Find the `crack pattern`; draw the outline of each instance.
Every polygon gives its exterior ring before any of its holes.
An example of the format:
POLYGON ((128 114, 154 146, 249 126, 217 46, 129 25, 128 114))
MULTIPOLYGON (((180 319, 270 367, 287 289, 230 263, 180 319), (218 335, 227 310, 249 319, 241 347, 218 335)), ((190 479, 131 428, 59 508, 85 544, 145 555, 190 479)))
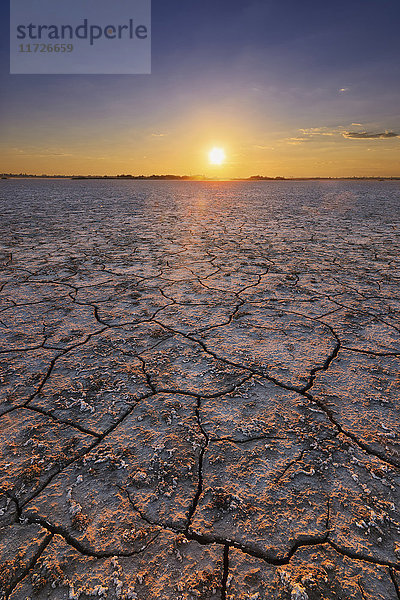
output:
POLYGON ((394 221, 400 193, 393 181, 383 184, 337 183, 335 193, 315 184, 311 196, 303 184, 285 183, 274 188, 261 184, 166 184, 162 188, 146 182, 42 182, 48 191, 29 193, 32 182, 14 181, 12 202, 4 188, 0 200, 2 215, 0 255, 0 382, 0 599, 105 598, 127 600, 148 598, 221 600, 270 599, 332 600, 341 597, 399 600, 400 518, 400 449, 399 402, 400 380, 399 234, 394 221))

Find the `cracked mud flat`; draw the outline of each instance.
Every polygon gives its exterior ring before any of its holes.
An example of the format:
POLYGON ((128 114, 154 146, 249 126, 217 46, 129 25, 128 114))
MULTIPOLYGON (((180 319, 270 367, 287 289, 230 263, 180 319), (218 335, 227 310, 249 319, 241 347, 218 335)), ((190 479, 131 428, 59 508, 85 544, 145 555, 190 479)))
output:
POLYGON ((172 183, 80 181, 6 181, 1 182, 0 311, 0 600, 154 600, 400 600, 400 273, 399 184, 395 182, 172 183))

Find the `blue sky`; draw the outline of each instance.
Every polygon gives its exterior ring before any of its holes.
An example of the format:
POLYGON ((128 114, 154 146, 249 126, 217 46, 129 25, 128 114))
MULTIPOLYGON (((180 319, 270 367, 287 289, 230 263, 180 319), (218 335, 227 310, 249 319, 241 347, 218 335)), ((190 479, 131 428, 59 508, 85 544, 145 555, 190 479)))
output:
POLYGON ((400 132, 400 3, 396 0, 378 0, 319 2, 314 0, 214 1, 183 2, 152 0, 152 74, 135 76, 9 75, 8 28, 8 2, 1 1, 0 108, 3 133, 0 146, 3 171, 13 168, 73 172, 83 163, 90 172, 150 172, 181 171, 204 172, 202 157, 208 144, 226 145, 230 159, 226 173, 249 175, 261 171, 287 174, 322 174, 321 169, 339 174, 340 155, 348 158, 355 174, 360 174, 366 159, 391 173, 399 156, 400 138, 352 139, 343 135, 353 130, 366 133, 400 132))

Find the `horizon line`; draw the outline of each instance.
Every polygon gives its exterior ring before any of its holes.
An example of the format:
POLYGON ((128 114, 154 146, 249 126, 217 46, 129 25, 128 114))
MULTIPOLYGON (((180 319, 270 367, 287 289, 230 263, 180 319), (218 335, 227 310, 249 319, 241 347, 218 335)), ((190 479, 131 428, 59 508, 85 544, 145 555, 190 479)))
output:
POLYGON ((14 173, 5 173, 0 173, 0 179, 29 179, 33 178, 40 179, 47 179, 100 180, 142 180, 197 181, 201 182, 222 181, 246 181, 250 182, 259 181, 273 181, 332 180, 400 180, 400 175, 393 175, 389 176, 381 175, 363 175, 341 176, 278 176, 274 177, 259 175, 255 175, 248 177, 209 177, 202 175, 183 175, 165 174, 159 175, 155 174, 149 175, 133 175, 129 174, 109 175, 44 174, 14 173))

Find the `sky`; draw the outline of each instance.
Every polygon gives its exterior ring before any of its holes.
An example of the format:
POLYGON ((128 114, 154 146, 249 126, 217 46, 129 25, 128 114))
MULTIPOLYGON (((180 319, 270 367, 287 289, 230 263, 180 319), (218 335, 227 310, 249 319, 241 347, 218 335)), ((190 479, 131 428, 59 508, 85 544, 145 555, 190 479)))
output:
POLYGON ((9 75, 9 8, 7 0, 0 0, 0 172, 23 172, 35 174, 153 174, 204 175, 208 177, 248 177, 253 175, 295 177, 320 176, 400 176, 400 4, 398 0, 245 0, 152 0, 152 73, 148 75, 9 75), (208 151, 215 146, 225 149, 226 161, 221 165, 210 165, 208 151))

